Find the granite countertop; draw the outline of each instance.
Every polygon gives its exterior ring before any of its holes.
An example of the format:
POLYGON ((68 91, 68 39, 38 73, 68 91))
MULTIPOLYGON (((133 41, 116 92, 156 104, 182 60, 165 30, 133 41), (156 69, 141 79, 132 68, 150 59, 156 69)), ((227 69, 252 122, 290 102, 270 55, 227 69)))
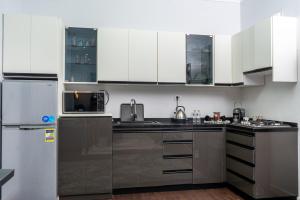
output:
POLYGON ((131 131, 147 131, 180 130, 184 130, 189 131, 197 130, 201 131, 210 130, 210 131, 215 130, 221 130, 224 128, 231 128, 236 129, 253 132, 288 131, 297 131, 298 129, 296 123, 283 122, 283 126, 275 127, 253 127, 245 126, 240 124, 226 123, 204 123, 202 119, 202 124, 193 124, 191 118, 185 123, 177 123, 168 118, 149 118, 142 122, 122 122, 118 119, 114 119, 113 128, 114 132, 131 131))
POLYGON ((3 185, 14 176, 14 170, 12 169, 0 169, 0 183, 1 187, 3 185))

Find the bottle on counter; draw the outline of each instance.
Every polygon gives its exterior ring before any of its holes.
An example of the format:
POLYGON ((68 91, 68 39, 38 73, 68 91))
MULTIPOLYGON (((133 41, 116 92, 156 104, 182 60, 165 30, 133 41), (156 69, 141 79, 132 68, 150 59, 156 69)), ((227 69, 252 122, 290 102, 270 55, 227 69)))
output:
POLYGON ((201 124, 201 114, 199 109, 197 112, 196 122, 197 124, 201 124))
POLYGON ((193 124, 195 124, 197 123, 196 116, 196 110, 194 110, 192 114, 192 118, 193 122, 192 120, 193 124))

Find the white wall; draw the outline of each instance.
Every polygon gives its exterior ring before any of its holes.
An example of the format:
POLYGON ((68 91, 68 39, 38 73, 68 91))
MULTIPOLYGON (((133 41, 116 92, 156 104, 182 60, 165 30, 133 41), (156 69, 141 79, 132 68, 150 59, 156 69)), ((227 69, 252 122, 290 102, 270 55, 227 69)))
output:
MULTIPOLYGON (((187 116, 190 117, 194 109, 200 110, 202 117, 206 115, 212 116, 212 112, 217 111, 221 112, 221 115, 232 116, 232 111, 235 101, 239 101, 240 93, 238 88, 233 89, 231 88, 187 87, 183 86, 152 86, 146 85, 142 86, 130 85, 117 86, 111 85, 106 85, 105 87, 91 86, 88 89, 93 90, 106 89, 110 94, 111 99, 106 107, 106 111, 113 114, 114 117, 119 117, 120 108, 120 104, 125 103, 129 103, 132 98, 136 99, 137 103, 143 103, 144 107, 145 117, 150 118, 157 118, 172 117, 176 106, 175 96, 177 95, 181 97, 179 103, 185 106, 187 116)), ((86 89, 88 87, 73 86, 69 86, 65 89, 70 90, 75 89, 79 90, 86 89)))
POLYGON ((27 13, 45 15, 53 15, 62 17, 66 25, 71 26, 102 27, 117 27, 158 30, 181 31, 195 33, 214 34, 212 33, 225 34, 230 34, 239 31, 240 25, 240 4, 232 2, 218 2, 211 0, 0 0, 0 11, 8 12, 20 9, 27 13))

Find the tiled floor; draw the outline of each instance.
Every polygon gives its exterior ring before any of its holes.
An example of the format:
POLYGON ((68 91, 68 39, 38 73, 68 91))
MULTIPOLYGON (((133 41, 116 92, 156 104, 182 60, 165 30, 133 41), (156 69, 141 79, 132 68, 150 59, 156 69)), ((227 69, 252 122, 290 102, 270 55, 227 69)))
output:
POLYGON ((140 193, 134 194, 114 195, 113 200, 243 200, 243 199, 228 189, 226 188, 219 188, 217 189, 210 189, 188 190, 182 191, 160 192, 140 193))

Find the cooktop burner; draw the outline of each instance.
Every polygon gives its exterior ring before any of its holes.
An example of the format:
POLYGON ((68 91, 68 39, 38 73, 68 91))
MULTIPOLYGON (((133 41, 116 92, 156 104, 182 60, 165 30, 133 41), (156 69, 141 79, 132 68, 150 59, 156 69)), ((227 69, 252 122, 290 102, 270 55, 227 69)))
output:
POLYGON ((265 120, 261 121, 243 121, 239 124, 243 126, 254 127, 290 127, 290 125, 286 124, 285 124, 282 122, 275 121, 271 120, 265 120))

